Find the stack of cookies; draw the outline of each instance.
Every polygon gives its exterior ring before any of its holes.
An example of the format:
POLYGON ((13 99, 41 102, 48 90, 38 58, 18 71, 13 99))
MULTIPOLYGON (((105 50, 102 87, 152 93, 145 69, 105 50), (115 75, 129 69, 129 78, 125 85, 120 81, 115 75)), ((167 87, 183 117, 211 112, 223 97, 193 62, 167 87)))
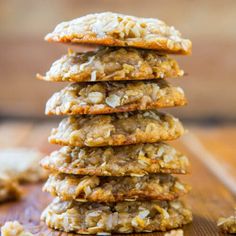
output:
POLYGON ((97 50, 80 53, 69 50, 68 54, 53 63, 50 69, 45 76, 37 75, 42 79, 48 81, 74 82, 50 97, 46 107, 46 115, 66 115, 57 128, 53 129, 49 138, 49 143, 63 145, 63 147, 42 160, 41 165, 52 172, 43 189, 57 198, 42 212, 42 218, 49 227, 68 232, 74 232, 82 234, 93 234, 108 235, 113 232, 125 233, 138 232, 164 231, 183 226, 192 220, 191 211, 177 198, 189 192, 189 187, 170 174, 188 174, 189 163, 187 158, 168 144, 163 142, 176 139, 184 133, 184 128, 178 119, 168 114, 161 113, 155 109, 186 105, 186 100, 183 90, 178 87, 171 86, 165 79, 171 77, 179 77, 184 74, 175 60, 166 54, 189 54, 191 50, 191 41, 183 39, 177 30, 156 19, 140 18, 107 12, 106 13, 92 14, 67 22, 60 23, 54 31, 46 36, 46 41, 80 44, 93 44, 101 46, 97 50))

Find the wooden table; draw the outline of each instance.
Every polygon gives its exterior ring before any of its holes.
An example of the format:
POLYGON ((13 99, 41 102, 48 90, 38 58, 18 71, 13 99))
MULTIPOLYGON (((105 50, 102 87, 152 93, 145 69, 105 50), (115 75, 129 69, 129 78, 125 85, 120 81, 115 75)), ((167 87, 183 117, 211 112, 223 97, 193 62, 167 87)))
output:
MULTIPOLYGON (((207 127, 187 126, 191 131, 178 141, 172 142, 177 148, 188 156, 192 164, 192 174, 180 177, 192 185, 192 191, 186 198, 192 207, 194 218, 193 223, 184 227, 185 236, 206 236, 224 235, 218 232, 216 225, 217 219, 221 216, 228 216, 233 214, 236 203, 236 153, 235 149, 236 145, 236 126, 207 127)), ((51 199, 49 195, 41 192, 42 184, 24 186, 25 192, 24 198, 20 201, 7 203, 0 206, 0 225, 9 220, 18 220, 25 225, 25 227, 37 235, 67 235, 65 234, 49 230, 44 224, 39 222, 40 213, 45 207, 51 199)), ((0 148, 25 146, 26 147, 35 147, 46 153, 48 153, 58 147, 47 144, 47 138, 51 127, 56 125, 53 123, 43 123, 19 122, 0 122, 0 148)), ((151 233, 149 234, 138 234, 141 235, 164 235, 160 233, 151 233)))

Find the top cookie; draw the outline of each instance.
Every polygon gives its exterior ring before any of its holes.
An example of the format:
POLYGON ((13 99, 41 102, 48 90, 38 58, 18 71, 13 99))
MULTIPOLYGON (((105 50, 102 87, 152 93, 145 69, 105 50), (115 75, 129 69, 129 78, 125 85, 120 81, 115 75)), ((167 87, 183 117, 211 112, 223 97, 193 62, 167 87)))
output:
POLYGON ((44 40, 57 42, 80 43, 103 45, 110 46, 135 47, 147 49, 152 49, 167 53, 180 54, 190 54, 192 45, 190 40, 182 38, 180 32, 172 26, 169 26, 161 20, 149 18, 142 18, 120 14, 109 12, 103 12, 105 13, 90 14, 67 22, 63 22, 56 26, 53 32, 48 34, 44 40))

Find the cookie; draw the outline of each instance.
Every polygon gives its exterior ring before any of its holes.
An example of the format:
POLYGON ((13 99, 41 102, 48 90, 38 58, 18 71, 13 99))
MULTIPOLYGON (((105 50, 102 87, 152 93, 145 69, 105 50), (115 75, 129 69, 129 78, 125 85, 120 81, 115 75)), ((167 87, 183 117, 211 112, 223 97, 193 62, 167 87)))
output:
POLYGON ((4 236, 33 236, 33 234, 25 230, 23 226, 17 221, 9 221, 5 223, 1 228, 1 235, 4 236))
POLYGON ((188 185, 182 183, 176 178, 170 175, 148 175, 141 177, 108 177, 68 175, 56 173, 50 175, 48 180, 44 186, 43 190, 50 193, 51 195, 56 196, 63 200, 74 200, 84 202, 88 201, 91 202, 109 202, 145 200, 173 200, 189 192, 190 189, 188 185))
POLYGON ((45 114, 50 115, 66 115, 89 114, 101 114, 123 112, 139 110, 146 110, 179 106, 184 106, 187 102, 183 90, 179 87, 170 86, 166 81, 141 81, 139 82, 120 82, 88 83, 75 83, 67 86, 67 87, 56 93, 47 101, 45 114))
POLYGON ((67 55, 62 56, 61 58, 53 63, 50 69, 45 76, 38 74, 37 77, 46 81, 73 82, 115 81, 130 80, 142 80, 164 78, 180 77, 185 73, 180 69, 178 63, 173 59, 166 55, 162 55, 155 51, 151 50, 146 50, 131 48, 115 48, 101 47, 94 51, 77 53, 70 50, 67 55))
POLYGON ((20 182, 35 182, 46 179, 48 175, 46 171, 39 166, 39 162, 44 156, 43 154, 36 150, 24 148, 14 148, 10 149, 0 149, 0 176, 1 174, 9 176, 9 178, 14 179, 20 182))
POLYGON ((78 147, 66 146, 57 151, 54 151, 51 155, 46 157, 40 162, 42 167, 52 172, 57 172, 69 174, 82 175, 109 176, 133 176, 140 177, 148 174, 157 173, 166 173, 185 174, 189 172, 189 159, 169 145, 164 143, 154 143, 152 144, 141 144, 125 146, 109 147, 84 147, 82 148, 78 147))
POLYGON ((49 142, 55 144, 75 146, 103 146, 112 145, 110 146, 144 143, 152 143, 156 142, 176 139, 184 133, 184 128, 179 120, 168 114, 160 113, 156 111, 147 111, 143 112, 136 112, 118 113, 110 115, 94 115, 89 116, 83 115, 78 117, 74 116, 69 117, 62 120, 58 128, 53 129, 49 138, 49 142))
POLYGON ((49 33, 44 39, 48 41, 68 43, 80 43, 112 46, 133 47, 151 49, 166 53, 183 54, 190 54, 191 52, 192 44, 190 40, 182 38, 181 33, 172 26, 169 26, 164 22, 158 19, 148 18, 143 18, 109 12, 102 12, 104 13, 91 14, 69 21, 58 24, 52 33, 49 33))
POLYGON ((11 200, 15 200, 19 199, 22 195, 22 190, 19 185, 17 181, 17 180, 14 179, 4 174, 0 174, 0 203, 11 200))
POLYGON ((90 203, 83 203, 68 201, 61 201, 56 198, 42 213, 41 219, 44 220, 49 227, 67 232, 74 232, 80 234, 95 234, 106 235, 110 233, 122 233, 143 232, 164 231, 180 227, 192 221, 192 214, 190 210, 184 206, 182 202, 178 201, 169 201, 171 202, 164 201, 124 202, 108 204, 90 203))
POLYGON ((236 215, 231 215, 233 216, 230 216, 226 218, 222 217, 218 219, 217 225, 221 231, 227 234, 236 234, 236 215))

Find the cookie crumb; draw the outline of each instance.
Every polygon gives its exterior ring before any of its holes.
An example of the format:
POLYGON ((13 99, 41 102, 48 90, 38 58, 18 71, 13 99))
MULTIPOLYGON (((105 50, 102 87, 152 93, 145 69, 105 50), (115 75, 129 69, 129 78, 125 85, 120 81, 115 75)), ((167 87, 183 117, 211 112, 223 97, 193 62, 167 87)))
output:
POLYGON ((179 230, 172 230, 164 234, 164 236, 184 236, 184 231, 181 229, 177 229, 179 230))

